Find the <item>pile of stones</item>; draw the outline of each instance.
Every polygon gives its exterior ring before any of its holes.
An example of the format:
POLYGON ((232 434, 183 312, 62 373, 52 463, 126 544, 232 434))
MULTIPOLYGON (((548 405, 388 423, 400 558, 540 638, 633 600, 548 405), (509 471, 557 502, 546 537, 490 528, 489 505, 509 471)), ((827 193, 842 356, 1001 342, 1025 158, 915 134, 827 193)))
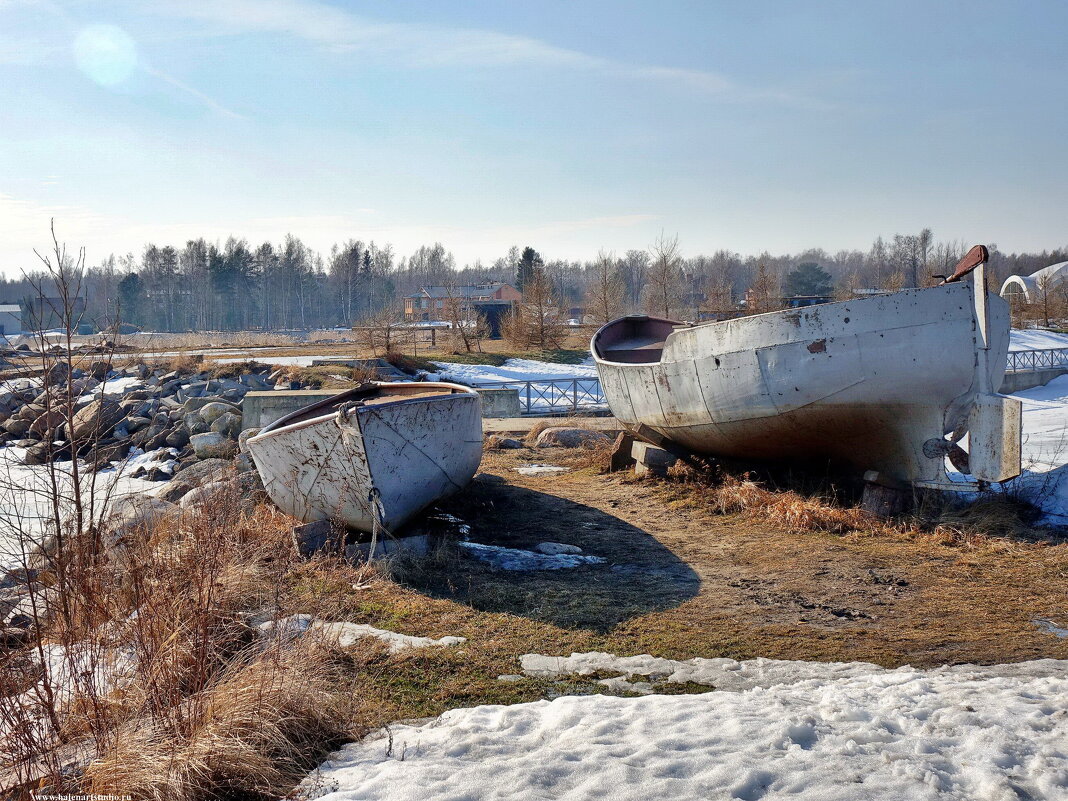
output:
MULTIPOLYGON (((97 471, 126 458, 134 447, 146 452, 164 448, 174 449, 179 469, 200 459, 232 459, 238 455, 238 440, 242 427, 241 400, 248 391, 300 387, 282 377, 282 370, 258 366, 232 378, 214 378, 205 372, 185 373, 139 364, 113 370, 106 362, 96 361, 87 368, 70 370, 62 361, 53 366, 43 380, 18 378, 7 381, 0 393, 0 444, 23 447, 23 462, 29 466, 70 459, 76 454, 97 471), (73 415, 68 424, 65 408, 68 393, 76 398, 73 415)), ((172 474, 157 465, 133 476, 157 481, 171 478, 172 474)))

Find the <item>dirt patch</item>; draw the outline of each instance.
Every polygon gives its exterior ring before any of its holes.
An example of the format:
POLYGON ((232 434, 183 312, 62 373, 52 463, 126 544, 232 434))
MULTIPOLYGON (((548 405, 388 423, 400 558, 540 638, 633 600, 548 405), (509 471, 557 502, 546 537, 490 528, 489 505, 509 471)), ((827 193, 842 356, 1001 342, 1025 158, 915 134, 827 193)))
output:
POLYGON ((1068 605, 1068 544, 1000 542, 963 546, 891 538, 786 532, 739 515, 721 515, 686 502, 672 481, 638 481, 581 470, 554 475, 522 476, 512 468, 530 461, 566 463, 566 453, 519 451, 487 454, 482 468, 504 482, 481 485, 454 500, 450 508, 470 523, 474 541, 519 548, 550 540, 577 545, 608 563, 569 570, 525 574, 491 569, 472 559, 457 557, 445 576, 432 570, 406 577, 414 589, 482 611, 507 614, 604 637, 604 649, 621 653, 647 652, 672 657, 715 656, 871 661, 888 666, 969 662, 988 663, 1068 656, 1068 642, 1036 630, 1032 619, 1063 617, 1068 605))

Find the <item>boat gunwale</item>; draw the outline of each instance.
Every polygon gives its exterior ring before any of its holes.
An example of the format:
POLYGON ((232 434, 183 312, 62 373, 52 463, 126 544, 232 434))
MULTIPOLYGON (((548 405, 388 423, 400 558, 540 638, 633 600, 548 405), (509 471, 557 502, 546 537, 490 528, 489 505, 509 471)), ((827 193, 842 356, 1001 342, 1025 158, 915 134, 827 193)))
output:
MULTIPOLYGON (((910 287, 893 292, 876 295, 865 296, 844 300, 801 307, 776 310, 725 320, 714 320, 698 322, 677 321, 645 314, 632 314, 617 318, 602 325, 593 335, 590 341, 590 350, 595 363, 616 367, 626 367, 631 368, 664 364, 662 355, 657 361, 641 362, 620 362, 607 359, 602 356, 598 347, 598 338, 611 327, 629 318, 648 320, 666 323, 689 330, 733 323, 738 321, 770 316, 803 313, 810 310, 840 305, 861 303, 898 295, 934 289, 943 289, 947 286, 967 285, 960 281, 949 285, 943 284, 931 287, 910 287)), ((665 351, 669 339, 679 331, 675 329, 664 340, 665 351)), ((750 350, 753 348, 745 348, 741 350, 750 350)))
MULTIPOLYGON (((311 426, 321 424, 336 417, 338 409, 334 408, 328 413, 291 423, 285 421, 308 412, 308 409, 318 406, 332 406, 339 397, 356 393, 359 388, 347 390, 291 412, 266 426, 254 436, 248 439, 249 444, 281 434, 291 433, 311 426)), ((396 400, 388 403, 376 404, 383 407, 420 402, 441 402, 456 395, 465 396, 478 396, 478 392, 474 388, 448 382, 380 382, 373 385, 377 388, 397 386, 427 388, 438 388, 454 390, 448 394, 428 395, 414 395, 410 397, 400 397, 396 400)))

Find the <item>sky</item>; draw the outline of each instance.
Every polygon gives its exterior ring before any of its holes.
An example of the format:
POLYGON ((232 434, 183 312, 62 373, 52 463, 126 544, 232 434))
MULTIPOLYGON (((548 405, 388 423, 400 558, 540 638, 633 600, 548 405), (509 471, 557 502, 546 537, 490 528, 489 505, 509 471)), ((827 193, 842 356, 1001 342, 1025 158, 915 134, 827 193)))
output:
POLYGON ((592 259, 599 251, 649 247, 661 234, 677 235, 683 255, 867 248, 875 237, 932 228, 937 238, 997 244, 1004 252, 1050 249, 1068 243, 1065 188, 1068 183, 1068 4, 1060 0, 937 2, 844 0, 840 2, 559 0, 396 0, 386 3, 309 0, 0 0, 0 272, 10 276, 35 266, 34 250, 49 245, 49 219, 67 244, 85 247, 90 265, 113 253, 140 253, 147 242, 180 246, 190 238, 246 237, 253 245, 292 233, 322 252, 348 238, 392 244, 399 256, 440 240, 461 264, 493 261, 514 245, 535 247, 546 259, 592 259))

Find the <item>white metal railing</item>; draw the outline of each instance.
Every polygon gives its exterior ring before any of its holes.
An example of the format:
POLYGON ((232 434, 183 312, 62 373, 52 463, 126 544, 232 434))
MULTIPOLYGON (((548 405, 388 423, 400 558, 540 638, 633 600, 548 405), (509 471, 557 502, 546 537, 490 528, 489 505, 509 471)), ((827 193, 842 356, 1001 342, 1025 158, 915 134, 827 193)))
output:
POLYGON ((1047 349, 1030 350, 1009 352, 1006 368, 1006 372, 1034 371, 1054 368, 1068 368, 1068 348, 1051 348, 1047 349))
POLYGON ((599 409, 607 406, 598 377, 576 378, 490 382, 479 382, 475 388, 514 388, 518 390, 521 412, 527 414, 553 412, 576 412, 582 409, 599 409))

